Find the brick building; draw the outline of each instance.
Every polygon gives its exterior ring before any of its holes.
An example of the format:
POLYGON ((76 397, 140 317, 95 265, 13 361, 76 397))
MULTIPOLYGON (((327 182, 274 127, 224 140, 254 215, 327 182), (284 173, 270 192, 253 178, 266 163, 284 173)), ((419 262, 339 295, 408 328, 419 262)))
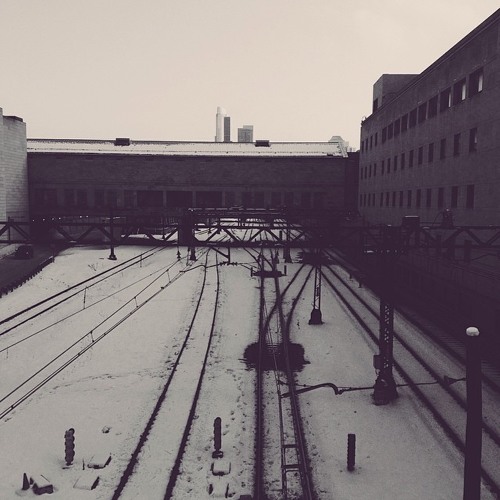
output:
POLYGON ((343 210, 347 206, 353 207, 356 195, 352 187, 347 186, 346 178, 352 180, 352 173, 357 171, 357 155, 348 155, 342 141, 335 142, 273 143, 264 140, 251 143, 185 142, 157 142, 120 139, 112 141, 28 139, 28 164, 32 215, 54 214, 103 213, 112 206, 116 213, 142 210, 156 212, 188 207, 222 207, 241 206, 259 208, 288 206, 292 207, 343 210))
POLYGON ((21 118, 13 116, 4 116, 0 107, 0 220, 5 221, 10 219, 27 221, 29 212, 28 205, 28 185, 27 162, 26 131, 26 125, 21 118))
POLYGON ((367 224, 400 224, 404 215, 419 215, 421 224, 435 229, 438 236, 444 239, 455 231, 456 226, 483 226, 484 233, 472 231, 450 239, 446 249, 415 249, 397 259, 396 287, 406 288, 422 300, 422 310, 435 311, 436 318, 457 334, 464 334, 466 326, 475 325, 481 330, 489 350, 488 355, 497 359, 500 352, 500 309, 498 303, 500 292, 500 264, 496 234, 500 219, 500 9, 488 18, 419 75, 401 75, 385 74, 374 84, 372 114, 361 123, 361 138, 358 209, 367 224), (476 235, 491 242, 489 247, 476 249, 467 259, 463 249, 476 235))
POLYGON ((440 223, 445 209, 451 210, 455 223, 462 225, 500 225, 499 193, 500 189, 500 56, 500 10, 498 10, 419 75, 382 75, 373 88, 373 113, 361 123, 360 171, 358 207, 365 220, 371 223, 400 223, 403 215, 419 215, 423 223, 440 223))

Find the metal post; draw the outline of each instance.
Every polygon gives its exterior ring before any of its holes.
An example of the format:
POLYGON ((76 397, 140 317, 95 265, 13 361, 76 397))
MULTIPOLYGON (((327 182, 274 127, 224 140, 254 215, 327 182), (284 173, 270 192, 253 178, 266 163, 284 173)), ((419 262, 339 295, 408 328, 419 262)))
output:
POLYGON ((308 323, 314 325, 323 324, 322 318, 321 307, 321 258, 322 256, 321 251, 318 247, 315 254, 315 268, 314 289, 313 308, 311 312, 310 319, 308 323))
POLYGON ((393 370, 394 302, 393 286, 395 261, 402 248, 400 228, 388 226, 384 229, 383 240, 380 246, 380 284, 381 288, 379 318, 379 354, 374 356, 374 367, 379 371, 374 385, 373 400, 376 405, 382 405, 387 404, 398 396, 393 375, 393 370))
POLYGON ((290 230, 287 223, 286 234, 286 241, 284 245, 283 252, 283 256, 285 263, 290 263, 292 262, 290 252, 290 230))
POLYGON ((481 471, 482 431, 482 398, 481 375, 481 364, 479 344, 479 330, 475 327, 469 327, 465 330, 467 335, 466 342, 466 372, 467 406, 466 438, 465 447, 464 482, 464 500, 480 500, 481 471))
POLYGON ((117 258, 114 252, 114 222, 113 211, 111 207, 110 209, 110 254, 108 258, 110 260, 117 260, 117 258))

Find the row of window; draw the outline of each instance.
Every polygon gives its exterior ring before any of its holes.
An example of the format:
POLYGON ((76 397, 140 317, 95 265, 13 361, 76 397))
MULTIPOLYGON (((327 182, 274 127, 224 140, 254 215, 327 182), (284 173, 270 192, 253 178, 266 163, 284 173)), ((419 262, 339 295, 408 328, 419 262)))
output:
POLYGON ((378 204, 379 207, 404 208, 425 208, 429 209, 434 208, 442 209, 447 208, 457 208, 460 206, 470 209, 474 208, 474 185, 469 185, 465 186, 452 186, 446 191, 444 187, 410 190, 402 190, 398 191, 374 193, 366 193, 360 194, 359 203, 360 207, 374 207, 378 204), (444 199, 447 194, 447 200, 444 199))
MULTIPOLYGON (((443 160, 449 155, 447 138, 442 138, 438 145, 439 151, 435 151, 436 147, 434 142, 428 144, 426 150, 425 156, 424 146, 420 146, 416 149, 409 150, 408 155, 404 152, 391 158, 384 159, 380 163, 380 175, 388 174, 392 172, 396 172, 399 169, 404 170, 407 164, 410 169, 415 165, 421 165, 426 161, 429 165, 435 160, 435 153, 439 153, 439 159, 443 160)), ((469 153, 477 152, 478 144, 477 126, 468 131, 468 135, 460 133, 454 134, 452 146, 452 154, 455 158, 463 153, 463 135, 466 135, 466 139, 468 143, 467 149, 469 153)), ((378 172, 378 164, 376 162, 360 168, 360 179, 366 179, 372 177, 376 177, 378 172)))
MULTIPOLYGON (((465 100, 467 96, 471 97, 479 93, 483 90, 483 67, 470 74, 467 81, 465 77, 451 86, 445 89, 427 101, 421 104, 406 114, 398 118, 382 129, 381 134, 381 142, 383 143, 403 133, 421 123, 436 116, 438 112, 443 112, 465 100)), ((378 145, 378 132, 361 141, 361 152, 367 151, 378 145)))
POLYGON ((299 206, 303 208, 324 208, 326 193, 322 192, 303 192, 299 193, 289 192, 246 192, 236 193, 232 191, 171 191, 149 190, 107 190, 99 189, 90 191, 83 189, 66 189, 59 191, 53 188, 39 188, 34 190, 34 204, 36 208, 94 208, 98 209, 115 208, 159 208, 220 207, 224 206, 228 207, 240 204, 250 207, 260 208, 286 206, 299 206))

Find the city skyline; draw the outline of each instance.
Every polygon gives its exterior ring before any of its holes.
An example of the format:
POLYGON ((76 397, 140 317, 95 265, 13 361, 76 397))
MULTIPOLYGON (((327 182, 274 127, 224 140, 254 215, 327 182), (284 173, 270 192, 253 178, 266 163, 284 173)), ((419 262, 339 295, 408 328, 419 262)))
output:
POLYGON ((96 138, 130 137, 134 139, 204 141, 214 141, 213 110, 222 103, 233 118, 232 138, 241 123, 252 123, 258 133, 254 138, 275 141, 327 141, 333 135, 339 135, 355 147, 359 147, 360 121, 371 113, 372 86, 383 73, 420 73, 498 8, 494 0, 481 2, 444 0, 438 3, 425 0, 416 4, 385 0, 372 4, 356 1, 346 5, 336 1, 320 0, 306 4, 277 0, 271 4, 258 0, 252 10, 237 2, 224 0, 208 3, 195 0, 176 5, 153 0, 147 7, 125 0, 119 6, 93 1, 68 4, 59 0, 17 2, 6 0, 0 8, 3 24, 0 34, 0 57, 4 77, 0 80, 0 105, 5 115, 21 116, 26 122, 28 138, 96 138))

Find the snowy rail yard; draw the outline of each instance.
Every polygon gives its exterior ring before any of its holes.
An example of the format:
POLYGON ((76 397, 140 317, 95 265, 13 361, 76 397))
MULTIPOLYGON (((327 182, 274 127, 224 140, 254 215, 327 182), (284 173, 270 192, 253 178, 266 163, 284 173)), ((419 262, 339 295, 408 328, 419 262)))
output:
MULTIPOLYGON (((218 497, 251 498, 255 488, 256 370, 245 356, 248 347, 258 341, 262 280, 256 275, 258 250, 232 249, 230 265, 215 250, 198 249, 195 261, 183 247, 179 259, 176 247, 121 246, 117 250, 118 261, 110 261, 105 247, 76 247, 65 250, 37 276, 0 299, 0 437, 2 444, 2 466, 0 470, 0 498, 36 497, 32 487, 23 491, 23 477, 45 477, 53 487, 52 499, 208 499, 218 497), (71 467, 65 464, 64 433, 75 428, 75 455, 71 467), (214 421, 218 416, 222 420, 221 447, 223 459, 214 458, 214 421), (92 468, 93 462, 108 462, 103 468, 92 468)), ((374 406, 369 389, 335 394, 329 387, 299 394, 302 425, 315 499, 461 499, 463 484, 463 456, 409 387, 398 387, 399 398, 385 406, 374 406), (356 434, 355 470, 347 471, 347 434, 356 434)), ((305 362, 294 371, 297 388, 327 383, 346 388, 372 387, 376 376, 371 360, 377 349, 342 301, 325 282, 322 297, 323 325, 309 325, 314 283, 295 250, 285 272, 279 279, 285 311, 295 302, 290 328, 290 341, 303 347, 305 362)), ((268 499, 282 499, 282 438, 279 432, 279 411, 268 402, 264 414, 271 424, 265 426, 264 490, 268 499)), ((421 353, 442 375, 463 378, 463 368, 399 317, 396 325, 416 340, 421 353)), ((500 398, 494 390, 484 387, 485 421, 497 432, 500 398)), ((499 448, 485 442, 482 464, 494 480, 499 448)), ((428 398, 442 399, 437 384, 423 388, 428 398)), ((279 387, 284 381, 267 369, 268 387, 279 387)), ((367 302, 376 303, 376 298, 367 288, 359 291, 367 302)), ((484 483, 481 498, 495 498, 495 492, 484 483)), ((418 382, 433 382, 429 373, 421 369, 418 382)), ((463 435, 466 420, 459 416, 456 432, 463 435)), ((348 281, 348 273, 335 263, 332 267, 348 281)), ((289 498, 301 497, 290 482, 289 498)), ((406 356, 395 345, 395 358, 406 356)), ((284 272, 285 263, 278 261, 277 268, 284 272)), ((397 384, 405 381, 395 372, 397 384)))

